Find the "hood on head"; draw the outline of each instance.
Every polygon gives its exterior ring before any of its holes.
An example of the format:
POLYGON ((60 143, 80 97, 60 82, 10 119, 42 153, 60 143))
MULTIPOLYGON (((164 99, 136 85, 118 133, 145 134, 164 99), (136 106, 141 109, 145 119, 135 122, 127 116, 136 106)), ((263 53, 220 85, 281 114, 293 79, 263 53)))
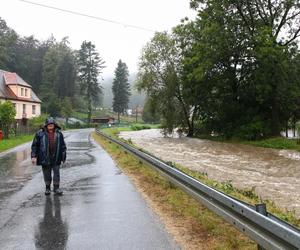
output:
POLYGON ((46 125, 53 124, 55 125, 55 128, 61 129, 61 128, 55 121, 53 117, 48 117, 45 121, 44 127, 46 128, 48 126, 46 125))

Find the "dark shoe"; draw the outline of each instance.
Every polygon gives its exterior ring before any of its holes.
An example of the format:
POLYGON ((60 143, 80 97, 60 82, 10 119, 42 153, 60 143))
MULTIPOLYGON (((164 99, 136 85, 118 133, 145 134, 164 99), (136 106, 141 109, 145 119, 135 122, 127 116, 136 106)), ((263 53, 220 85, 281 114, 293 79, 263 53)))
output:
POLYGON ((55 189, 54 190, 54 194, 57 195, 62 195, 63 193, 63 191, 59 188, 55 189))
POLYGON ((50 189, 46 189, 45 191, 45 195, 50 195, 51 194, 51 190, 50 189))

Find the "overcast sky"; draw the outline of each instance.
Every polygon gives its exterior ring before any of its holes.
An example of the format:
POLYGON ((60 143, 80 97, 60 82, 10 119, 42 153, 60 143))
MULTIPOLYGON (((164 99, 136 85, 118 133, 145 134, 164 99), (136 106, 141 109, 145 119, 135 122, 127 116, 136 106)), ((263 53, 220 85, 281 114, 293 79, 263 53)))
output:
MULTIPOLYGON (((17 33, 23 36, 33 35, 40 40, 45 40, 52 34, 59 40, 66 36, 69 37, 71 47, 78 50, 83 40, 87 40, 93 42, 101 56, 106 63, 107 68, 104 71, 104 77, 112 75, 119 59, 122 59, 128 66, 131 73, 136 72, 138 59, 140 55, 142 47, 150 40, 154 33, 141 29, 137 29, 118 24, 111 23, 66 13, 55 10, 29 4, 19 0, 0 0, 0 17, 6 21, 9 27, 13 28, 17 33)), ((91 15, 129 25, 133 25, 156 31, 160 31, 169 30, 178 24, 182 18, 187 17, 193 19, 196 13, 189 8, 189 0, 86 0, 82 1, 78 0, 29 0, 29 1, 50 6, 91 15)))

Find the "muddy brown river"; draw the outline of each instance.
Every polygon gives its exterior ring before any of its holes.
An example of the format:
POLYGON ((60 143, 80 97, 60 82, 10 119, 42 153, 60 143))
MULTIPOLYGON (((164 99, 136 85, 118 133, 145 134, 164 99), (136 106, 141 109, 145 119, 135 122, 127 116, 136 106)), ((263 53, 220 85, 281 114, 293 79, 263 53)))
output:
POLYGON ((274 201, 276 205, 290 211, 295 211, 296 216, 300 218, 300 152, 285 150, 279 150, 255 147, 246 145, 216 142, 190 138, 164 138, 158 129, 157 129, 130 132, 121 132, 120 137, 127 139, 131 138, 133 143, 166 161, 175 162, 190 169, 205 173, 212 179, 222 182, 231 181, 234 186, 240 188, 254 188, 255 192, 262 198, 274 201))

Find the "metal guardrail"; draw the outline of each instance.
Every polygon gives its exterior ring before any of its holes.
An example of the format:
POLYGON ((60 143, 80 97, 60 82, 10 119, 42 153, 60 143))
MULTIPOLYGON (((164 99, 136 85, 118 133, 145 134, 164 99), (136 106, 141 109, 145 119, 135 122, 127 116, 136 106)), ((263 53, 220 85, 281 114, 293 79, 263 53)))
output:
POLYGON ((271 214, 267 213, 265 215, 257 212, 254 206, 245 203, 229 196, 204 184, 190 176, 152 156, 141 151, 125 143, 103 133, 98 129, 96 129, 96 133, 119 145, 145 162, 150 166, 159 172, 171 182, 185 191, 199 201, 209 209, 220 216, 243 233, 252 239, 258 244, 260 248, 269 249, 300 249, 300 230, 271 214))

